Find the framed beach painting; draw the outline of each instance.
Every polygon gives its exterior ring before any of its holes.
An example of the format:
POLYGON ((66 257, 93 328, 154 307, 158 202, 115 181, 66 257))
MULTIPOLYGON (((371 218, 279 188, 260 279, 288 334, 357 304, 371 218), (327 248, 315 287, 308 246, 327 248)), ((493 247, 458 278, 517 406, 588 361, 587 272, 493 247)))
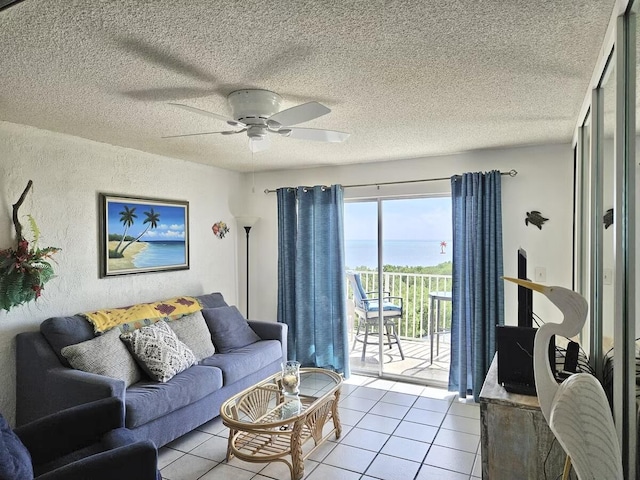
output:
POLYGON ((101 204, 100 236, 101 272, 102 277, 128 274, 189 269, 188 202, 168 200, 100 194, 101 204))

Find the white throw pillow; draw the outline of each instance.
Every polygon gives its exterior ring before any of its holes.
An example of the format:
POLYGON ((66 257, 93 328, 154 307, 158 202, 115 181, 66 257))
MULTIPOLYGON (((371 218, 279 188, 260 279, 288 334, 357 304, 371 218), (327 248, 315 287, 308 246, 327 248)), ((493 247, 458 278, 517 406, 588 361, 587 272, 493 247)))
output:
POLYGON ((215 348, 212 342, 211 335, 201 311, 185 315, 175 320, 166 322, 176 334, 179 340, 188 346, 193 352, 198 362, 202 361, 203 359, 215 354, 215 348))
POLYGON ((156 323, 121 335, 120 337, 125 343, 136 360, 152 379, 162 382, 166 382, 179 373, 196 363, 196 359, 191 349, 178 339, 176 335, 163 319, 156 323))
POLYGON ((142 372, 125 346, 120 340, 120 330, 112 329, 101 335, 87 341, 65 347, 61 350, 61 354, 67 359, 73 368, 87 372, 124 380, 126 388, 142 379, 142 372))

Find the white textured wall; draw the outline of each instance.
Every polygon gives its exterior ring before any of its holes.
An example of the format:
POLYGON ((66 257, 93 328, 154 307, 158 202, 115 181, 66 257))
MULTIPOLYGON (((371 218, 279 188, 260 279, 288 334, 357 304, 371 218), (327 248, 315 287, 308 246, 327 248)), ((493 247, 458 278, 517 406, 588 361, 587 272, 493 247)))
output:
MULTIPOLYGON (((503 177, 503 230, 505 275, 517 276, 516 252, 519 247, 527 249, 529 270, 532 278, 536 266, 546 267, 547 283, 571 287, 572 271, 572 231, 573 155, 569 144, 503 149, 446 156, 415 159, 385 163, 262 173, 253 175, 246 175, 244 188, 247 193, 247 211, 262 218, 251 232, 251 311, 266 319, 275 319, 277 311, 277 206, 275 194, 264 195, 263 190, 286 186, 329 184, 354 184, 441 177, 472 171, 485 171, 493 169, 504 171, 514 169, 518 171, 517 177, 503 177), (531 225, 527 227, 524 222, 526 211, 537 210, 550 219, 541 230, 531 225)), ((446 181, 395 186, 345 189, 345 198, 393 195, 428 194, 450 192, 450 183, 446 181)), ((517 286, 510 284, 505 286, 506 323, 517 324, 517 286)), ((560 321, 555 308, 542 295, 534 295, 534 310, 546 320, 560 321)), ((240 296, 244 303, 243 266, 240 270, 240 296)), ((239 254, 239 261, 244 262, 244 255, 239 254)), ((245 242, 241 239, 239 245, 244 248, 245 242)))
POLYGON ((35 186, 20 210, 21 216, 30 213, 35 217, 42 233, 40 246, 56 246, 63 249, 55 257, 58 264, 55 268, 57 277, 46 284, 42 299, 14 309, 0 313, 0 411, 13 421, 15 408, 15 336, 18 332, 37 329, 39 324, 50 316, 67 315, 98 308, 123 306, 142 301, 150 301, 186 294, 198 294, 220 291, 231 305, 236 303, 237 282, 236 273, 236 230, 233 226, 230 203, 237 201, 240 174, 202 165, 149 154, 0 121, 0 249, 14 246, 14 231, 11 219, 12 207, 31 178, 35 186), (99 278, 98 231, 98 196, 100 192, 142 196, 189 201, 190 270, 99 278), (227 238, 220 240, 211 233, 211 224, 220 220, 230 223, 233 229, 227 238))
MULTIPOLYGON (((503 222, 506 275, 516 275, 516 250, 520 245, 528 251, 530 270, 537 266, 547 267, 547 284, 571 286, 572 226, 572 153, 568 144, 487 151, 448 156, 405 160, 396 162, 238 175, 231 172, 8 123, 0 121, 0 248, 13 246, 12 206, 30 178, 34 181, 34 189, 21 209, 21 214, 31 213, 37 220, 42 232, 41 245, 60 246, 63 250, 57 255, 56 278, 46 285, 43 297, 36 302, 0 314, 0 410, 12 420, 15 408, 15 333, 37 329, 40 322, 50 316, 71 314, 92 309, 160 299, 179 294, 197 294, 220 290, 229 303, 245 306, 245 237, 233 220, 233 215, 256 215, 262 218, 251 231, 251 317, 274 321, 277 309, 277 210, 275 194, 264 195, 263 189, 290 186, 340 183, 347 184, 439 177, 470 171, 517 169, 518 177, 503 179, 503 222), (186 271, 144 274, 100 279, 98 265, 98 192, 188 200, 190 204, 191 270, 186 271), (524 225, 525 212, 536 208, 550 218, 541 231, 524 225), (221 241, 212 235, 210 227, 217 220, 227 221, 232 229, 228 238, 221 241)), ((346 190, 346 198, 397 195, 444 193, 449 190, 449 181, 398 186, 346 190)), ((515 323, 516 301, 515 285, 505 288, 507 323, 515 323)), ((535 308, 544 318, 558 321, 555 311, 542 296, 535 296, 535 308)))

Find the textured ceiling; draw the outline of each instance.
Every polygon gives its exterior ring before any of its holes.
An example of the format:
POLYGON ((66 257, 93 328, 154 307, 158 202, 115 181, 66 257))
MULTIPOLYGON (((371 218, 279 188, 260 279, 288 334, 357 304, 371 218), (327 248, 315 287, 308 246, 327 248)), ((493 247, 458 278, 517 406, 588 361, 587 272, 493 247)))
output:
POLYGON ((239 171, 278 169, 371 162, 526 144, 569 142, 615 2, 599 0, 566 1, 548 0, 415 0, 317 1, 269 0, 217 1, 205 0, 27 0, 0 12, 0 120, 24 124, 108 143, 239 171), (170 106, 173 101, 229 116, 226 94, 240 88, 259 88, 275 91, 284 97, 283 109, 315 99, 332 109, 332 113, 300 126, 351 132, 346 143, 327 144, 273 136, 271 149, 251 155, 245 135, 214 135, 165 139, 161 136, 229 129, 224 123, 170 106))

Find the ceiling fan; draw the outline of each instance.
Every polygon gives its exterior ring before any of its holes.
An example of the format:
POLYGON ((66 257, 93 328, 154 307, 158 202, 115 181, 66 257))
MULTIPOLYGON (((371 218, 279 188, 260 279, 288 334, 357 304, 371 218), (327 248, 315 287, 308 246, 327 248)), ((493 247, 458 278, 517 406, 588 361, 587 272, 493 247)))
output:
POLYGON ((226 97, 232 111, 232 118, 186 105, 175 103, 169 103, 174 106, 191 112, 223 121, 238 130, 218 131, 165 136, 161 138, 171 138, 215 134, 232 135, 246 132, 249 139, 249 147, 252 152, 259 152, 269 148, 271 134, 298 139, 326 142, 341 142, 347 139, 351 134, 337 131, 294 127, 294 126, 314 119, 329 113, 332 110, 317 102, 310 102, 295 106, 281 111, 282 96, 270 91, 257 89, 245 89, 232 92, 226 97))

